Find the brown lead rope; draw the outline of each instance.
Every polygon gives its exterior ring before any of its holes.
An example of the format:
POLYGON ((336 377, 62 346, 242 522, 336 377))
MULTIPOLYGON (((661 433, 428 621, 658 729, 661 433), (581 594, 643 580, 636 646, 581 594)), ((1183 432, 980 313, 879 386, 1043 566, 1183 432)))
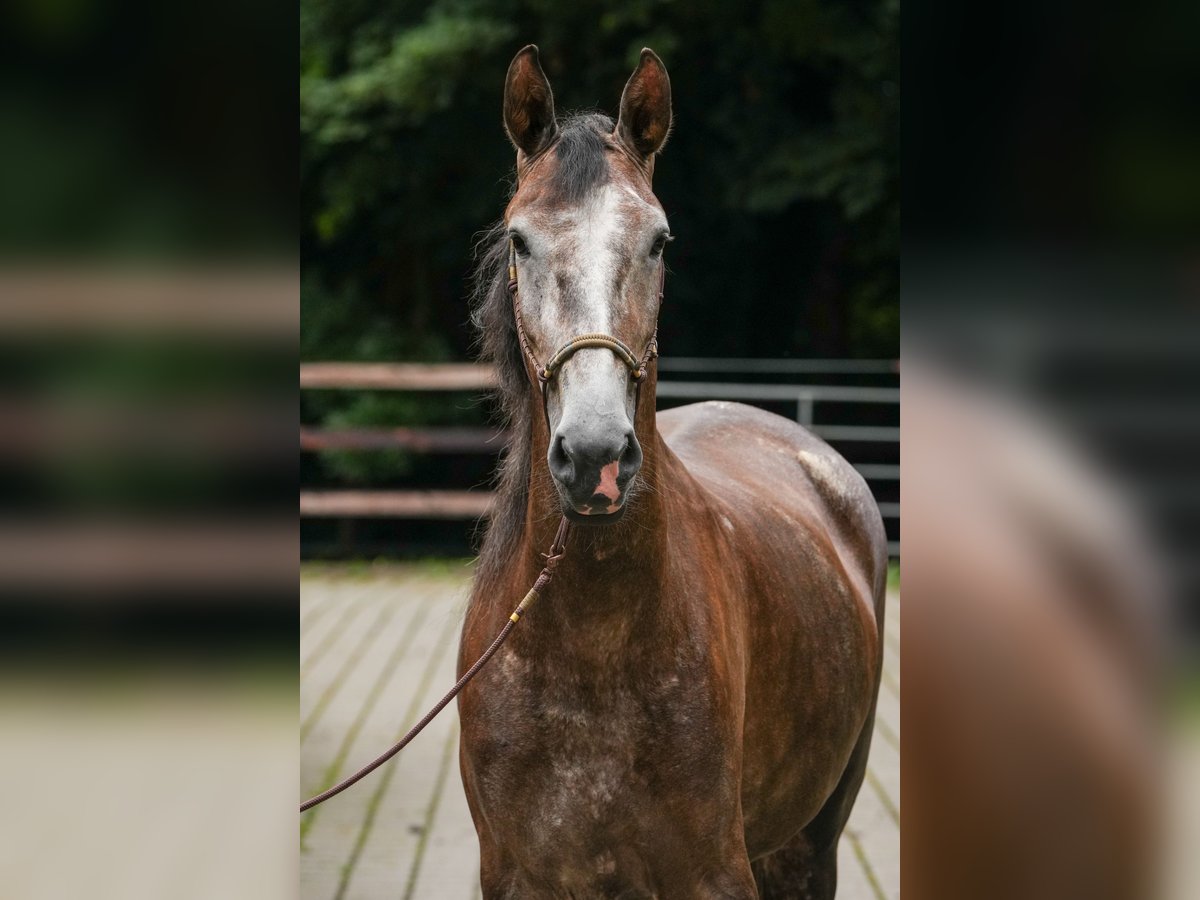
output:
POLYGON ((461 677, 445 696, 402 738, 386 752, 351 776, 343 781, 301 804, 300 809, 302 813, 344 791, 385 763, 407 746, 463 689, 499 649, 523 614, 538 598, 540 594, 553 578, 555 568, 564 555, 569 529, 569 521, 563 516, 549 551, 545 556, 545 565, 532 586, 513 612, 495 639, 476 662, 461 677))

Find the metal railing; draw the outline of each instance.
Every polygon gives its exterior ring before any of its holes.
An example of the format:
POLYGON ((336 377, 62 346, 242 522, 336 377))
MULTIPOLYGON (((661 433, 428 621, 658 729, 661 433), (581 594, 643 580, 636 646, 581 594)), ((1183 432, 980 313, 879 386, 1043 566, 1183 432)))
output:
MULTIPOLYGON (((795 420, 837 447, 879 495, 894 496, 898 499, 877 501, 889 528, 889 553, 899 557, 899 426, 887 424, 850 424, 826 421, 816 413, 821 404, 896 407, 893 419, 898 423, 899 387, 669 380, 659 381, 656 392, 660 400, 732 400, 774 405, 793 405, 795 420), (855 446, 874 447, 874 455, 894 456, 895 462, 870 461, 855 446)), ((473 519, 486 514, 494 498, 489 492, 474 490, 304 490, 299 497, 302 517, 369 517, 473 519)), ((481 364, 419 364, 309 363, 300 365, 300 387, 308 390, 481 391, 494 385, 492 369, 481 364)), ((314 429, 300 428, 301 451, 402 449, 427 454, 499 453, 508 437, 501 429, 481 427, 314 429)), ((662 373, 793 376, 894 375, 899 371, 895 360, 790 360, 663 358, 659 363, 662 373)))

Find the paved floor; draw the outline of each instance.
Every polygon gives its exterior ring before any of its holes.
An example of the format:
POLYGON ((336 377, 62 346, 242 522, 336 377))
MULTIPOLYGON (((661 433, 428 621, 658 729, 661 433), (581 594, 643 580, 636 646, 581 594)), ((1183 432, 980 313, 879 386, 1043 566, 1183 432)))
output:
MULTIPOLYGON (((301 580, 301 791, 305 799, 353 771, 401 736, 453 684, 458 631, 470 576, 469 568, 458 563, 360 568, 306 567, 301 580)), ((458 722, 452 705, 398 758, 343 795, 301 817, 300 895, 307 900, 469 900, 479 897, 477 845, 458 774, 457 753, 458 722)), ((869 772, 840 847, 839 899, 845 900, 890 900, 899 897, 899 650, 898 595, 891 596, 885 671, 869 772)))

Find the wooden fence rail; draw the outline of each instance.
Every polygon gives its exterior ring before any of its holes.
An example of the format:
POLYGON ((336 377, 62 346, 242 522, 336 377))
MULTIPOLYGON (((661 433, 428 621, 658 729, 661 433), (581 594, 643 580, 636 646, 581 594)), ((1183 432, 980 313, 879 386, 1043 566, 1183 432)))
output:
POLYGON ((490 388, 494 382, 493 368, 487 365, 466 363, 443 364, 393 363, 305 363, 300 365, 300 388, 305 389, 366 389, 416 391, 476 391, 490 388))
POLYGON ((487 515, 494 500, 494 494, 482 491, 420 490, 400 491, 373 490, 367 491, 302 491, 300 495, 300 512, 302 516, 351 517, 391 517, 437 519, 472 519, 487 515))

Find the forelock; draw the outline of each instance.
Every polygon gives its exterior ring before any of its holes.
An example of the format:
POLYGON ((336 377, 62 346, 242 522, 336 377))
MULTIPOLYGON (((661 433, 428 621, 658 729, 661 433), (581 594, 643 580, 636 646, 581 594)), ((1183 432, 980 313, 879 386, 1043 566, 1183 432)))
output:
POLYGON ((606 153, 607 139, 615 127, 612 119, 600 113, 584 113, 571 116, 560 122, 558 128, 559 135, 554 150, 556 165, 550 177, 550 188, 556 196, 569 203, 580 203, 594 190, 609 180, 610 172, 606 153))

